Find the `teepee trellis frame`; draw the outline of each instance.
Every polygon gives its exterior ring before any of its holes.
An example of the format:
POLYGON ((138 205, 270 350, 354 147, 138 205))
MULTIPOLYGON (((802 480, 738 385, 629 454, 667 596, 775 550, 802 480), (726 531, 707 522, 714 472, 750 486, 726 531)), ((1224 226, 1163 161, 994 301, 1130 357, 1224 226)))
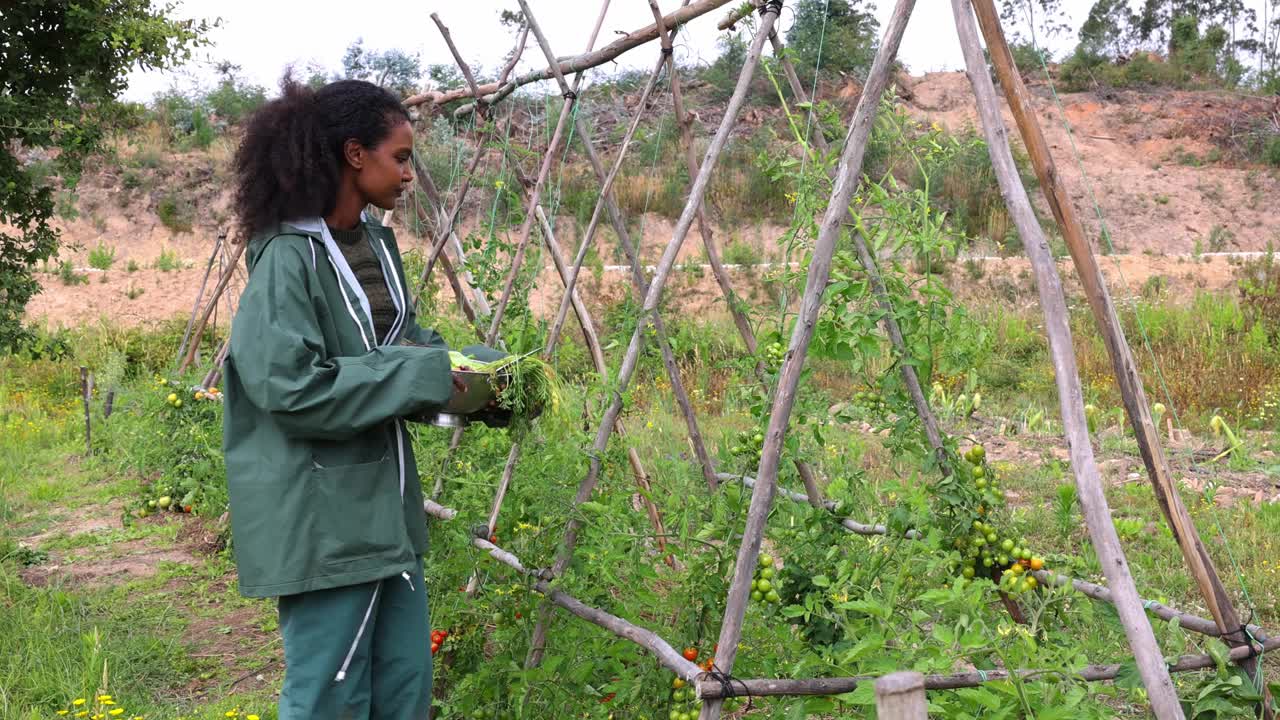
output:
MULTIPOLYGON (((1257 651, 1280 647, 1280 639, 1268 637, 1256 626, 1242 627, 1208 555, 1174 489, 1143 395, 1140 381, 1091 250, 1055 170, 1000 31, 991 0, 951 0, 957 29, 1001 191, 1023 239, 1036 276, 1081 506, 1110 587, 1061 578, 1088 596, 1115 604, 1157 718, 1183 717, 1168 672, 1211 667, 1212 658, 1190 655, 1168 666, 1161 657, 1144 610, 1232 643, 1230 657, 1248 669, 1257 651), (1113 360, 1122 393, 1158 498, 1214 619, 1210 620, 1140 600, 1109 517, 1087 432, 1060 279, 1013 162, 996 94, 983 57, 974 18, 975 6, 994 64, 1055 216, 1060 223, 1113 360)), ((715 672, 709 675, 682 658, 657 634, 583 604, 550 585, 568 568, 581 526, 571 519, 553 568, 530 571, 515 556, 479 537, 472 544, 519 572, 532 575, 549 608, 554 605, 639 644, 679 676, 696 683, 705 720, 718 719, 723 695, 832 694, 847 692, 870 678, 832 678, 812 680, 740 680, 731 678, 750 580, 776 486, 781 448, 838 239, 848 231, 879 302, 887 299, 871 251, 843 217, 861 176, 862 155, 914 0, 898 0, 850 126, 813 253, 797 320, 773 396, 769 425, 757 477, 750 480, 752 497, 721 630, 715 672)), ((739 111, 766 39, 772 43, 795 96, 805 97, 773 26, 783 2, 761 3, 761 19, 732 98, 692 182, 688 201, 647 288, 636 255, 631 255, 636 290, 644 294, 643 312, 611 390, 612 400, 598 427, 587 474, 574 501, 575 507, 590 497, 600 476, 602 454, 622 412, 623 395, 637 367, 648 324, 658 320, 658 303, 684 238, 700 215, 709 178, 739 111)), ((650 40, 661 39, 665 58, 672 56, 666 27, 688 21, 729 1, 700 0, 664 17, 652 1, 656 24, 629 34, 602 49, 557 62, 541 37, 550 66, 512 79, 480 87, 471 76, 467 90, 413 97, 408 104, 476 99, 456 112, 460 115, 493 104, 524 84, 554 77, 563 86, 565 72, 579 73, 650 40)), ((550 223, 538 203, 538 191, 559 138, 554 136, 537 180, 526 197, 530 208, 516 256, 525 249, 535 218, 552 254, 558 254, 550 223)), ((937 427, 916 377, 911 395, 931 446, 942 453, 937 427)), ((924 682, 931 689, 965 687, 1007 676, 992 673, 927 677, 924 682)), ((431 203, 437 209, 440 247, 448 240, 458 209, 446 214, 437 192, 431 203)), ((573 283, 580 261, 567 271, 561 257, 556 266, 566 289, 566 304, 578 309, 573 283)), ((1117 666, 1089 666, 1077 675, 1084 680, 1114 679, 1117 666)), ((489 519, 492 527, 518 453, 514 447, 489 519)), ((805 495, 783 490, 784 496, 831 508, 807 479, 805 495)), ((541 613, 529 661, 535 664, 545 642, 546 613, 541 613)), ((238 254, 213 292, 202 325, 228 282, 238 254)), ((903 340, 889 312, 885 327, 898 352, 904 352, 903 340)), ((880 534, 884 528, 847 522, 845 528, 861 534, 880 534)), ((428 502, 427 513, 442 520, 452 518, 455 512, 428 502)), ((500 302, 485 337, 495 337, 506 302, 500 302)), ((721 284, 732 311, 735 298, 729 285, 721 284)), ((593 165, 604 186, 608 179, 597 159, 593 165)), ((566 96, 560 126, 575 98, 566 96)), ((585 331, 590 316, 577 312, 585 331)), ((593 151, 589 137, 580 133, 586 147, 593 151)), ((1015 671, 1033 680, 1035 671, 1015 671)), ((813 141, 825 152, 820 134, 813 141)))

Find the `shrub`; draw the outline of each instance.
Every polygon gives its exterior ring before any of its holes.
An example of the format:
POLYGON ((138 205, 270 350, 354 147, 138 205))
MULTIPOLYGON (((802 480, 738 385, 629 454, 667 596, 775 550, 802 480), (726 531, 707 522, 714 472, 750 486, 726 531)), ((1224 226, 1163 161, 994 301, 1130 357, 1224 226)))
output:
POLYGON ((84 274, 77 272, 72 264, 67 261, 60 261, 58 269, 58 275, 63 284, 69 286, 74 286, 88 283, 88 277, 84 274))
POLYGON ((163 272, 169 272, 181 268, 183 264, 176 252, 169 248, 164 248, 153 264, 155 268, 163 272))
POLYGON ((189 201, 173 193, 168 193, 157 203, 156 212, 161 222, 168 228, 176 233, 191 232, 194 213, 194 207, 189 201))
POLYGON ((90 267, 100 270, 105 271, 109 270, 115 262, 116 254, 114 247, 109 246, 100 241, 89 253, 88 260, 90 267))

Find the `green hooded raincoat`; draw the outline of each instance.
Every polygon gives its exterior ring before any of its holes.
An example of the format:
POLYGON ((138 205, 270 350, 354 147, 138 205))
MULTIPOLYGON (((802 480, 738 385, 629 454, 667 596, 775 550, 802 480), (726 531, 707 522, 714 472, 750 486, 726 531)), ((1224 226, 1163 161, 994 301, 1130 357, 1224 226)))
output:
POLYGON ((392 230, 367 219, 362 219, 399 313, 387 337, 375 338, 365 295, 321 219, 285 223, 252 239, 245 250, 250 276, 234 321, 226 369, 224 443, 235 554, 242 594, 266 598, 351 585, 401 574, 413 567, 428 545, 421 487, 404 418, 444 406, 452 392, 449 350, 436 332, 418 327, 392 230))

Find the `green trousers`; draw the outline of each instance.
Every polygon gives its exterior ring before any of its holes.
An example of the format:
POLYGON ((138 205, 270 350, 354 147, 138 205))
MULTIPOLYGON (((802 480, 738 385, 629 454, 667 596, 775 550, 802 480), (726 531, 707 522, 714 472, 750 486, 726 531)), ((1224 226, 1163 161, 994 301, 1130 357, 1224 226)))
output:
POLYGON ((376 582, 280 597, 278 604, 286 661, 284 682, 279 703, 279 720, 426 720, 431 702, 432 666, 429 613, 422 566, 419 561, 411 571, 376 582))

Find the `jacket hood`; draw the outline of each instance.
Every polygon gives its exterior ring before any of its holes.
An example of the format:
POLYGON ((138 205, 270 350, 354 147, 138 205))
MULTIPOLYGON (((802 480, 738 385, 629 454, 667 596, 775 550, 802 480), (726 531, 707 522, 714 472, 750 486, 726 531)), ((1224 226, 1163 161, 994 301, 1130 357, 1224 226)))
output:
MULTIPOLYGON (((318 250, 323 252, 322 217, 283 221, 270 228, 255 235, 249 240, 245 253, 247 268, 250 272, 254 269, 264 250, 276 236, 287 234, 305 236, 319 245, 318 250)), ((371 218, 368 213, 362 212, 359 224, 367 230, 386 229, 383 224, 371 218)))

